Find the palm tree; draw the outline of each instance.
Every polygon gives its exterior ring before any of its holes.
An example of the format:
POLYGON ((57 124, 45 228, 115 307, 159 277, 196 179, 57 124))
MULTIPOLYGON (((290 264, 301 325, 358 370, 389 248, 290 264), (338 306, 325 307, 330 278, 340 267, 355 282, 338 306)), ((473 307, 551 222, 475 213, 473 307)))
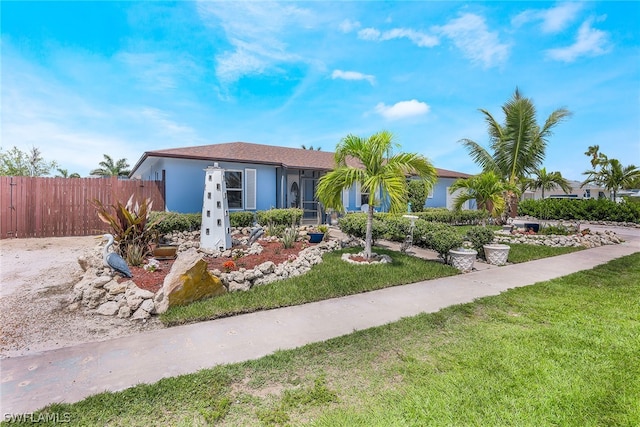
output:
MULTIPOLYGON (((313 151, 314 149, 314 148, 313 145, 311 145, 308 147, 307 148, 305 144, 301 144, 301 148, 305 150, 309 150, 313 151)), ((314 150, 320 151, 321 149, 321 147, 318 147, 314 150)))
POLYGON ((80 174, 76 173, 69 174, 68 170, 66 169, 57 168, 57 172, 61 175, 56 175, 56 177, 69 178, 80 178, 80 174))
POLYGON ((601 186, 612 192, 614 202, 617 197, 617 191, 622 188, 629 188, 634 185, 635 181, 640 179, 640 169, 633 164, 625 167, 616 159, 609 159, 605 155, 597 160, 596 165, 601 167, 599 170, 594 169, 582 173, 588 176, 586 180, 582 182, 581 187, 591 183, 601 186))
MULTIPOLYGON (((506 206, 505 195, 508 191, 519 192, 517 188, 505 181, 493 171, 489 171, 467 178, 462 178, 457 180, 450 186, 449 190, 450 194, 454 194, 457 190, 464 190, 454 200, 454 210, 460 210, 463 204, 470 200, 476 200, 478 209, 485 209, 495 218, 500 217, 504 211, 506 206)), ((486 225, 484 218, 483 225, 486 225)))
POLYGON ((372 237, 372 229, 374 208, 378 202, 377 196, 381 191, 389 202, 391 212, 400 212, 406 210, 408 193, 407 175, 413 175, 422 180, 428 192, 432 189, 437 179, 437 173, 429 160, 422 155, 411 153, 403 153, 393 154, 393 149, 399 149, 400 145, 393 141, 393 135, 387 131, 383 131, 366 138, 362 138, 351 134, 342 139, 336 149, 335 156, 336 168, 320 178, 317 188, 318 199, 326 206, 340 211, 344 210, 342 203, 342 191, 351 187, 358 182, 361 186, 362 190, 369 193, 369 207, 367 215, 364 255, 367 259, 371 257, 372 237), (360 167, 351 166, 346 163, 348 159, 360 162, 360 167))
MULTIPOLYGON (((518 182, 538 170, 544 159, 547 142, 552 133, 552 128, 571 115, 567 109, 561 108, 552 112, 541 128, 536 121, 536 109, 531 99, 523 97, 517 87, 514 95, 502 108, 505 117, 504 124, 500 124, 487 110, 479 109, 485 115, 490 141, 490 152, 475 142, 469 139, 460 140, 469 152, 473 160, 482 167, 484 171, 493 171, 511 185, 516 186, 518 182)), ((517 198, 514 192, 509 192, 509 214, 514 217, 517 209, 517 198)))
POLYGON ((545 190, 552 190, 558 187, 564 191, 564 193, 568 193, 573 190, 568 181, 562 175, 559 171, 547 173, 546 168, 542 168, 534 172, 535 178, 527 178, 524 182, 524 189, 531 189, 535 191, 541 188, 542 192, 542 199, 545 199, 545 190))
POLYGON ((114 163, 113 159, 107 154, 103 154, 104 160, 98 163, 102 168, 95 169, 90 172, 90 176, 91 175, 106 177, 115 176, 120 177, 124 177, 128 176, 130 172, 127 168, 130 166, 125 158, 121 159, 114 163))

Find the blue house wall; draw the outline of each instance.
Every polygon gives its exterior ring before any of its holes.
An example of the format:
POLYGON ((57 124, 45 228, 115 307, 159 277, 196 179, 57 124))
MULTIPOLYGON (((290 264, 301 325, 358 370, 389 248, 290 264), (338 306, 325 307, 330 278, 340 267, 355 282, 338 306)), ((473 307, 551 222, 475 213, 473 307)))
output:
MULTIPOLYGON (((186 213, 200 213, 202 209, 204 190, 205 169, 209 166, 213 166, 213 161, 160 157, 147 158, 141 168, 137 170, 136 177, 143 179, 158 180, 162 179, 164 170, 165 184, 166 209, 173 212, 186 213)), ((247 208, 247 178, 246 169, 252 169, 256 170, 255 189, 255 210, 264 210, 280 207, 287 207, 283 203, 287 204, 286 195, 282 196, 283 184, 285 190, 290 186, 281 168, 269 165, 229 162, 218 162, 219 166, 229 171, 235 170, 243 172, 243 182, 244 210, 254 210, 247 208)), ((457 179, 451 178, 439 178, 431 194, 427 199, 425 206, 442 208, 447 207, 447 188, 457 179)), ((356 188, 352 186, 348 191, 348 201, 345 205, 346 210, 351 212, 362 210, 359 205, 360 195, 356 188)), ((388 208, 384 203, 376 209, 384 212, 388 208)), ((475 209, 475 204, 472 200, 468 208, 475 209)))
MULTIPOLYGON (((209 166, 213 166, 213 162, 209 161, 167 158, 157 158, 149 167, 139 171, 139 176, 143 179, 162 179, 163 173, 165 178, 165 198, 166 210, 181 213, 200 213, 202 209, 204 192, 205 169, 209 166)), ((256 210, 266 210, 276 206, 276 168, 272 166, 225 162, 218 162, 219 166, 230 171, 235 170, 243 172, 243 180, 246 180, 246 169, 256 169, 256 210)), ((243 196, 246 197, 246 181, 243 190, 243 196)))

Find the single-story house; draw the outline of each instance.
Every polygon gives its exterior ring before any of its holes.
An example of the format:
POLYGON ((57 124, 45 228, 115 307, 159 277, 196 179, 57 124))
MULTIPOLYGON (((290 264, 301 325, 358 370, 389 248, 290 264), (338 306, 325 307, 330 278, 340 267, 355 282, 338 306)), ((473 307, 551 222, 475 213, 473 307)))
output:
MULTIPOLYGON (((580 181, 572 180, 568 180, 570 188, 572 189, 569 193, 565 193, 561 188, 557 187, 551 190, 545 190, 544 194, 544 198, 561 198, 584 199, 597 199, 604 198, 611 199, 612 195, 608 189, 592 184, 586 184, 584 187, 580 181)), ((542 200, 542 190, 540 189, 534 191, 529 190, 523 193, 522 198, 523 200, 527 199, 542 200)))
MULTIPOLYGON (((304 209, 304 219, 318 218, 318 203, 316 199, 316 183, 321 176, 335 167, 334 153, 328 152, 241 142, 233 142, 201 146, 185 147, 145 152, 132 169, 130 177, 148 180, 165 180, 166 210, 184 213, 201 212, 203 203, 205 169, 215 163, 225 170, 227 197, 230 211, 298 207, 304 209)), ((437 168, 439 180, 426 203, 426 207, 452 207, 452 198, 447 189, 456 179, 469 177, 471 175, 437 168)), ((368 197, 357 186, 343 192, 343 203, 347 211, 360 210, 362 205, 367 203, 368 197)), ((349 165, 358 166, 355 158, 349 165)))

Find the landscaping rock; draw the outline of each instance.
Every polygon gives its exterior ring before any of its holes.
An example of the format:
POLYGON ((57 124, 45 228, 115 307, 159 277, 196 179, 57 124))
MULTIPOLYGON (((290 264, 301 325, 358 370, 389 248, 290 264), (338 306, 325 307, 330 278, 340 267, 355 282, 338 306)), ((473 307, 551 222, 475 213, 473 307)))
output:
POLYGON ((96 312, 101 315, 108 316, 112 316, 118 313, 120 307, 118 303, 118 302, 113 301, 109 301, 107 302, 102 304, 97 308, 96 312))
POLYGON ((176 305, 184 305, 204 298, 223 294, 227 291, 220 279, 212 275, 207 269, 207 263, 202 259, 202 255, 193 248, 179 254, 170 271, 164 281, 162 289, 156 294, 155 301, 155 309, 157 313, 163 313, 170 307, 176 305))

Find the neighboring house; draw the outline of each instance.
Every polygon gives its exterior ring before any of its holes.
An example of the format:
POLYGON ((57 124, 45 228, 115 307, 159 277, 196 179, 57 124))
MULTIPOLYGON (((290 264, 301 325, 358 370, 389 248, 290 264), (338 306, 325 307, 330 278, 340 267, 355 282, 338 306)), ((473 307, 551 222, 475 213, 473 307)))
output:
MULTIPOLYGON (((581 188, 581 181, 569 180, 569 184, 573 190, 568 193, 564 193, 564 191, 558 187, 552 190, 545 190, 544 198, 563 198, 586 199, 595 198, 593 199, 605 198, 610 199, 611 197, 610 191, 598 186, 592 184, 588 184, 581 188)), ((537 200, 542 199, 542 190, 533 191, 529 190, 523 193, 522 199, 532 199, 537 200)))
MULTIPOLYGON (((186 147, 145 152, 133 168, 130 177, 165 181, 166 210, 184 213, 201 212, 203 201, 205 169, 217 163, 225 172, 229 211, 296 207, 304 209, 304 219, 311 220, 319 217, 319 207, 316 198, 316 183, 321 176, 335 167, 334 153, 321 151, 238 142, 186 147)), ((450 207, 453 202, 447 188, 458 178, 470 177, 470 175, 437 168, 439 179, 426 204, 427 207, 450 207)), ((343 203, 347 211, 355 211, 368 202, 368 195, 356 187, 343 192, 343 203)), ((350 166, 358 166, 356 159, 349 161, 350 166)))

